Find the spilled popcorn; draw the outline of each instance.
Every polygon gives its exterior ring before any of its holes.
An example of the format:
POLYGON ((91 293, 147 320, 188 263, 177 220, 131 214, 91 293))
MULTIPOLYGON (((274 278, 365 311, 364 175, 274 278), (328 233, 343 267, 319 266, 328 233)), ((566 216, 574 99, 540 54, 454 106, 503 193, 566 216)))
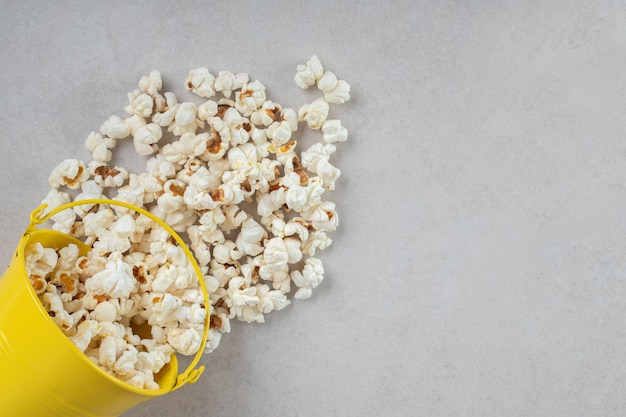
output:
MULTIPOLYGON (((180 102, 173 92, 164 91, 160 72, 154 71, 140 79, 137 89, 129 93, 124 116, 111 115, 97 130, 88 135, 85 144, 93 159, 88 163, 72 158, 59 163, 48 179, 52 189, 43 201, 51 209, 66 203, 91 198, 110 198, 146 209, 183 235, 200 265, 210 300, 210 326, 205 354, 217 348, 224 333, 230 333, 230 319, 263 323, 265 314, 284 308, 293 299, 307 299, 324 278, 324 266, 315 253, 332 245, 329 235, 339 224, 334 202, 323 198, 326 190, 334 190, 341 172, 331 161, 339 143, 346 141, 349 133, 340 120, 330 118, 331 106, 350 100, 350 85, 325 69, 316 56, 296 68, 295 83, 305 89, 316 85, 322 96, 294 110, 268 99, 264 84, 246 74, 221 71, 214 75, 205 67, 191 70, 183 86, 201 99, 180 102), (147 159, 144 172, 134 172, 111 163, 118 141, 131 140, 136 152, 147 159), (297 148, 298 130, 302 125, 320 134, 320 141, 301 151, 297 148)), ((58 250, 32 246, 29 261, 31 279, 44 305, 73 342, 98 364, 128 382, 148 388, 156 388, 150 374, 158 371, 172 351, 191 355, 200 348, 197 337, 207 313, 202 308, 202 297, 180 261, 180 252, 144 220, 120 208, 81 205, 53 215, 53 228, 82 239, 93 249, 87 257, 76 257, 77 249, 69 247, 58 250), (152 325, 152 339, 142 339, 128 326, 132 320, 152 325), (75 285, 70 288, 63 283, 66 275, 75 285)))

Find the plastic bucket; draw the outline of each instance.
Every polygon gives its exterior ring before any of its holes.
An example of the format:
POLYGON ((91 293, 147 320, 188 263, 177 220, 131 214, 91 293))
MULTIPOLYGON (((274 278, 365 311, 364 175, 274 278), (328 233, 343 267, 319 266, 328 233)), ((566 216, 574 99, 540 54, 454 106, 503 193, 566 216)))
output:
POLYGON ((0 280, 0 388, 2 415, 25 417, 101 417, 118 416, 129 409, 147 400, 166 394, 198 379, 204 370, 203 366, 196 368, 205 346, 209 327, 210 305, 202 273, 195 259, 180 236, 160 219, 145 210, 123 202, 101 199, 76 201, 59 207, 44 215, 45 205, 37 209, 31 214, 31 222, 21 240, 8 268, 0 280), (203 292, 207 314, 202 344, 199 350, 185 371, 179 374, 176 354, 172 355, 171 361, 154 377, 161 388, 157 390, 139 389, 118 379, 99 368, 65 336, 50 317, 37 296, 27 275, 25 263, 25 249, 29 243, 40 242, 46 247, 60 248, 70 243, 78 245, 84 255, 90 248, 75 238, 53 230, 35 228, 62 210, 85 204, 104 204, 121 206, 146 216, 169 232, 183 249, 196 272, 203 292))

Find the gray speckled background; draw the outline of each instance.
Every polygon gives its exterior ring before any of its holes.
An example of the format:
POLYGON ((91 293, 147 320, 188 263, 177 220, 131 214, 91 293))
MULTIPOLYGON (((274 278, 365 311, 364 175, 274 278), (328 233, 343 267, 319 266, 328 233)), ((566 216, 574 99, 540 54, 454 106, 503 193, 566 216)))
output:
MULTIPOLYGON (((0 118, 3 128, 0 157, 1 260, 9 261, 30 214, 48 191, 47 178, 52 169, 65 157, 90 158, 83 146, 85 136, 112 114, 122 114, 127 94, 150 69, 160 69, 167 88, 184 95, 183 83, 188 70, 199 66, 245 72, 265 83, 270 98, 286 106, 298 106, 316 94, 299 90, 292 81, 296 66, 315 52, 329 69, 352 84, 352 101, 331 110, 350 130, 351 138, 341 146, 334 162, 344 171, 333 197, 342 219, 332 247, 323 253, 327 277, 311 298, 269 315, 264 325, 237 323, 216 352, 201 359, 207 370, 198 383, 129 410, 124 417, 205 416, 623 416, 626 411, 626 216, 626 4, 618 1, 448 1, 338 2, 321 0, 249 2, 69 2, 0 1, 0 118)), ((142 169, 139 158, 120 156, 129 168, 142 169)))

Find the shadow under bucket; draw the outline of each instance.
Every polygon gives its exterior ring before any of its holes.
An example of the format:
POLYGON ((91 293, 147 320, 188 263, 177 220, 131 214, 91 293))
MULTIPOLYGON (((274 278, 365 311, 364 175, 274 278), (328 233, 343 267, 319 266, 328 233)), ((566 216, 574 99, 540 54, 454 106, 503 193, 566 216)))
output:
POLYGON ((147 400, 172 392, 187 383, 195 383, 204 370, 204 366, 194 369, 204 349, 208 332, 209 304, 202 273, 193 256, 182 239, 167 225, 147 211, 126 203, 101 199, 94 199, 70 203, 41 216, 43 208, 36 209, 31 216, 31 223, 21 240, 8 268, 0 280, 0 385, 2 414, 7 416, 34 417, 105 417, 118 416, 129 409, 147 400), (40 301, 27 275, 25 260, 25 249, 30 243, 39 242, 45 247, 60 248, 72 243, 79 247, 83 256, 91 249, 75 238, 53 230, 34 228, 62 210, 83 204, 102 204, 122 206, 150 218, 170 233, 186 253, 197 274, 204 296, 207 315, 202 344, 186 371, 178 376, 178 362, 175 354, 154 378, 161 388, 157 390, 139 389, 118 379, 101 369, 73 344, 52 319, 40 301))

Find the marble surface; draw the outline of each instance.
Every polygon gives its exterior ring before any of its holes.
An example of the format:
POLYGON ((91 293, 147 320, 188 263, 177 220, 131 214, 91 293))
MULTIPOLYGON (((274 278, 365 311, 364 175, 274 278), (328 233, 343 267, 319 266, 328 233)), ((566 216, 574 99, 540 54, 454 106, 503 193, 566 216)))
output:
MULTIPOLYGON (((269 315, 264 325, 236 323, 217 351, 201 359, 207 369, 199 382, 129 410, 124 416, 508 416, 623 416, 626 409, 626 280, 626 4, 616 1, 345 1, 245 2, 77 2, 0 1, 0 113, 3 129, 0 151, 1 229, 0 258, 8 262, 30 215, 48 191, 47 175, 64 158, 89 159, 83 139, 112 114, 122 114, 127 92, 134 89, 139 76, 158 68, 169 88, 180 93, 188 70, 199 66, 247 72, 265 83, 270 96, 283 105, 300 105, 315 94, 301 91, 292 83, 295 67, 315 52, 326 66, 352 85, 352 101, 331 110, 350 130, 350 140, 340 146, 335 161, 343 172, 333 197, 342 220, 332 247, 323 253, 327 277, 311 298, 269 315)), ((141 167, 141 160, 128 156, 127 165, 141 167)))

